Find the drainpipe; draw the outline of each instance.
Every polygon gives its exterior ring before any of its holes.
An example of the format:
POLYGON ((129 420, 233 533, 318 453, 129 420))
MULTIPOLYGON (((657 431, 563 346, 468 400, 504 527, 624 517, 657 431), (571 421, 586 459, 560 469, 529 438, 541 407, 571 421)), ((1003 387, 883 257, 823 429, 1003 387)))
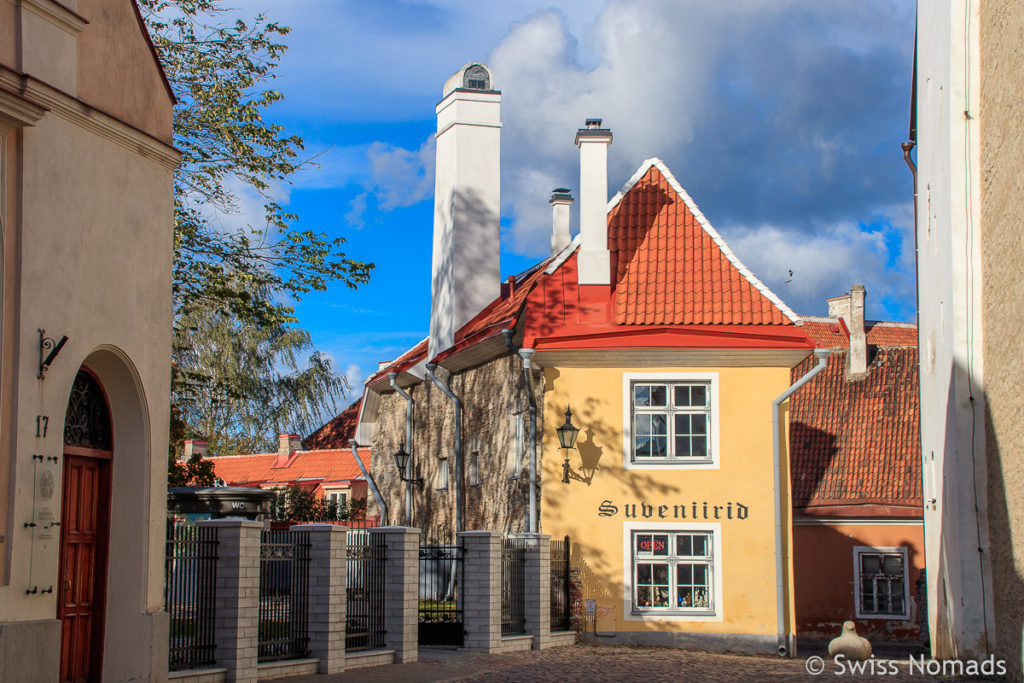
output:
POLYGON ((775 505, 776 584, 777 588, 777 620, 778 654, 784 657, 791 654, 793 650, 792 638, 786 633, 785 614, 785 590, 783 552, 783 500, 781 480, 780 425, 780 409, 782 403, 819 373, 827 367, 827 361, 830 349, 815 349, 814 354, 818 359, 818 364, 804 375, 773 401, 772 407, 773 451, 773 474, 775 505))
POLYGON ((442 381, 436 377, 434 372, 437 367, 437 363, 428 363, 425 367, 428 376, 435 385, 453 402, 455 410, 454 420, 455 424, 455 440, 454 447, 456 488, 455 542, 457 542, 457 534, 463 530, 462 489, 463 485, 462 458, 462 403, 442 381))
MULTIPOLYGON (((396 381, 398 372, 389 372, 388 375, 391 387, 406 400, 406 446, 411 454, 413 450, 412 441, 413 401, 411 396, 400 388, 396 381)), ((412 509, 413 505, 412 482, 413 460, 411 456, 407 462, 405 475, 405 492, 406 526, 412 527, 412 509)))
POLYGON ((354 458, 359 468, 366 479, 369 487, 378 504, 381 509, 381 525, 385 527, 388 523, 388 510, 387 505, 380 493, 373 478, 365 466, 358 453, 358 442, 354 439, 350 439, 349 443, 351 447, 354 458))
POLYGON ((523 360, 523 369, 529 408, 530 426, 529 430, 530 452, 529 485, 528 512, 527 528, 529 533, 538 533, 537 516, 537 408, 536 395, 532 377, 532 357, 535 353, 535 349, 521 349, 511 341, 515 331, 511 329, 504 329, 500 332, 505 338, 506 346, 518 354, 523 360))

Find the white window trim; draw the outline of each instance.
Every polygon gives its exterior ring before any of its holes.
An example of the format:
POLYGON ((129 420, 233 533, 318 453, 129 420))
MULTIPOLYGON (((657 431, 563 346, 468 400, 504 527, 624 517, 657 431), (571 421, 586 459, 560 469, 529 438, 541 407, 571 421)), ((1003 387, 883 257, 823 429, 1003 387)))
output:
POLYGON ((909 568, 908 561, 908 550, 906 546, 891 547, 853 546, 855 616, 860 619, 891 620, 910 620, 909 568), (860 572, 861 564, 860 557, 864 554, 875 554, 878 553, 901 554, 903 559, 904 609, 903 614, 890 614, 868 613, 863 612, 861 608, 861 587, 860 572))
POLYGON ((629 470, 674 470, 685 469, 696 470, 719 469, 720 465, 719 458, 719 407, 718 392, 719 376, 717 372, 681 372, 645 373, 623 373, 623 468, 629 470), (709 388, 709 418, 708 437, 710 441, 710 460, 697 463, 680 462, 637 463, 632 461, 632 399, 631 384, 636 381, 664 381, 668 382, 683 381, 706 382, 709 388))
POLYGON ((723 563, 721 531, 721 523, 624 522, 623 527, 623 613, 625 621, 635 621, 656 622, 660 621, 695 622, 723 622, 725 598, 725 591, 722 579, 723 573, 722 569, 723 563), (715 608, 714 614, 633 613, 633 559, 632 540, 634 532, 648 530, 658 532, 703 532, 712 534, 713 591, 715 608))

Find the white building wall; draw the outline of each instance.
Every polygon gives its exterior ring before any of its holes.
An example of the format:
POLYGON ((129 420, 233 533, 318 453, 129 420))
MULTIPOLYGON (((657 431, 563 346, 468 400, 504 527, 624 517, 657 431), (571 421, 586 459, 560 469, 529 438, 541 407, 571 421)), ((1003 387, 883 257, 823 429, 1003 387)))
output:
POLYGON ((980 193, 978 4, 960 0, 921 2, 918 6, 918 254, 918 284, 920 296, 921 423, 924 470, 925 525, 929 623, 933 653, 939 657, 972 657, 991 651, 993 593, 988 558, 983 373, 981 346, 980 193))

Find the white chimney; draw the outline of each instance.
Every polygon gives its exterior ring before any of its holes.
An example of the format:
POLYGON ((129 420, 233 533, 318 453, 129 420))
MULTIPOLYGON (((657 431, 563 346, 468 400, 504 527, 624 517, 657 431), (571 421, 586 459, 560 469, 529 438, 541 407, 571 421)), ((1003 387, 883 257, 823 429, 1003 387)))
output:
POLYGON ((571 240, 570 231, 570 207, 574 200, 568 188, 555 188, 549 202, 553 208, 553 231, 551 239, 551 256, 554 257, 570 244, 571 240))
POLYGON ((195 454, 200 458, 205 457, 207 449, 208 442, 203 440, 186 439, 184 442, 184 449, 182 459, 183 462, 188 462, 195 454))
POLYGON ((500 92, 494 89, 492 74, 486 64, 470 63, 454 74, 444 85, 442 100, 437 106, 434 231, 433 236, 431 307, 428 359, 452 346, 455 332, 500 295, 500 255, 499 232, 500 202, 500 92))
POLYGON ((865 305, 866 291, 863 285, 853 284, 849 294, 827 300, 829 317, 839 318, 843 320, 850 334, 849 362, 847 372, 849 377, 864 377, 867 373, 867 350, 865 320, 865 305))
POLYGON ((580 226, 581 244, 578 256, 579 285, 609 285, 611 281, 610 255, 607 246, 607 205, 608 201, 607 160, 607 150, 612 141, 611 130, 601 128, 602 119, 587 119, 584 128, 578 130, 575 143, 580 149, 580 226))

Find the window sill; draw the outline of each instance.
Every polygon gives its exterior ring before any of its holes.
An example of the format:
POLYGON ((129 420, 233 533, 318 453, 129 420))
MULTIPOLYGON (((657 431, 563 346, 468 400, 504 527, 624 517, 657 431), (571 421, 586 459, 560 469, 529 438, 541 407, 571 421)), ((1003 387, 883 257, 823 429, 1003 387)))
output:
POLYGON ((689 611, 675 610, 653 610, 651 609, 645 610, 634 608, 631 612, 631 616, 640 618, 649 617, 655 618, 660 617, 682 617, 701 618, 699 617, 714 618, 718 614, 713 610, 693 610, 689 611))
POLYGON ((686 470, 719 469, 719 464, 717 460, 684 461, 674 460, 651 460, 637 461, 626 459, 624 462, 624 469, 649 470, 686 470))

